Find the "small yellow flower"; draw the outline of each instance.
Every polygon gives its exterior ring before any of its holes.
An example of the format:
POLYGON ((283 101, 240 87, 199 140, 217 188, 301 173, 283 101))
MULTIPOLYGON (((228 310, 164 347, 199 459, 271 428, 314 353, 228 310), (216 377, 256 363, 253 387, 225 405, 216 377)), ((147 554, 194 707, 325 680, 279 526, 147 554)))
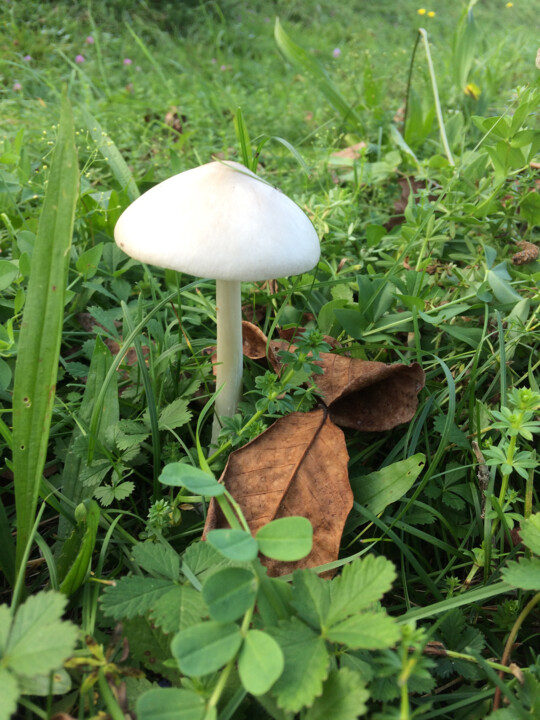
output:
POLYGON ((507 2, 506 5, 507 8, 512 8, 513 6, 513 2, 507 2))
POLYGON ((427 14, 428 19, 429 18, 431 18, 435 17, 435 14, 437 14, 433 11, 429 11, 427 14))
POLYGON ((420 15, 425 15, 426 13, 426 9, 422 8, 421 8, 417 10, 417 13, 420 15))

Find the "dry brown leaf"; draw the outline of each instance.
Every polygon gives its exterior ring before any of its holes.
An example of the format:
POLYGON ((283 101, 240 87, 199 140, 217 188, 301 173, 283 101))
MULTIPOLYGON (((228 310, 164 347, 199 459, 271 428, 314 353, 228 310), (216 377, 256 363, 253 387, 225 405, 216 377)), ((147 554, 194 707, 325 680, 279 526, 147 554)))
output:
MULTIPOLYGON (((367 145, 365 141, 361 141, 342 150, 332 153, 332 158, 342 158, 346 160, 356 160, 362 155, 362 151, 366 149, 367 145)), ((339 160, 333 163, 334 166, 339 165, 339 160)), ((348 162, 344 164, 348 167, 348 162)))
MULTIPOLYGON (((296 562, 283 562, 267 559, 263 560, 271 577, 286 574, 298 568, 319 566, 337 559, 344 525, 353 503, 347 468, 348 456, 343 432, 331 422, 327 410, 315 410, 308 413, 294 413, 278 420, 260 436, 242 448, 231 453, 221 479, 242 510, 253 534, 270 521, 279 518, 300 515, 309 519, 314 529, 313 548, 308 557, 296 562)), ((211 529, 227 527, 226 521, 214 500, 211 501, 205 527, 205 535, 211 529)))
POLYGON ((329 353, 321 353, 321 366, 324 370, 324 374, 314 376, 314 380, 322 395, 323 400, 329 408, 333 422, 341 426, 369 432, 384 431, 411 420, 416 410, 418 401, 417 395, 425 383, 425 375, 419 364, 415 363, 409 366, 402 364, 387 364, 380 362, 351 358, 329 353))
POLYGON ((537 260, 540 254, 540 248, 534 244, 527 241, 520 241, 516 243, 520 250, 512 256, 512 263, 515 265, 523 265, 537 260))

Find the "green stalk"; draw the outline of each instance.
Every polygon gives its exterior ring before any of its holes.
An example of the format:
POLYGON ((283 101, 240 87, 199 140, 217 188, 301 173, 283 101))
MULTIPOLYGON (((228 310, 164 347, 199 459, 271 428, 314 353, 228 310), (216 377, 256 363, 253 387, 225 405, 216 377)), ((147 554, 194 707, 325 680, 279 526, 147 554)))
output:
POLYGON ((451 152, 446 134, 439 97, 435 73, 428 42, 427 33, 424 28, 419 28, 419 32, 422 38, 424 45, 432 86, 436 111, 439 127, 441 140, 449 163, 452 166, 456 166, 451 152))

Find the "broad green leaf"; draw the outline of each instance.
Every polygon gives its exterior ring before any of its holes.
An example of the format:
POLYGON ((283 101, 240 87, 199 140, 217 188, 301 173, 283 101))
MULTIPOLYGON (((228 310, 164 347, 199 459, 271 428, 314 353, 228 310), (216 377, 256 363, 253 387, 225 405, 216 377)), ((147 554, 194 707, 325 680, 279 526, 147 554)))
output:
POLYGON ((106 587, 101 597, 101 607, 105 615, 112 617, 117 620, 127 619, 146 614, 163 594, 173 587, 173 583, 167 579, 134 576, 120 578, 114 587, 106 587))
POLYGON ((257 556, 258 552, 258 543, 249 532, 236 529, 216 529, 208 532, 207 537, 207 541, 225 557, 234 561, 247 562, 254 560, 257 556))
POLYGON ((17 702, 19 695, 19 690, 16 678, 6 667, 0 667, 0 720, 10 720, 17 709, 17 702))
POLYGON ((534 226, 540 225, 540 197, 537 192, 526 192, 520 204, 520 212, 522 217, 528 222, 531 227, 534 226))
POLYGON ((299 516, 295 517, 285 517, 274 520, 261 528, 256 534, 256 539, 258 543, 260 552, 270 558, 282 561, 296 561, 308 555, 312 549, 313 529, 310 522, 306 518, 299 516))
POLYGON ((257 580, 252 571, 241 568, 224 568, 210 575, 205 581, 202 588, 203 597, 208 607, 210 615, 214 620, 225 623, 234 621, 241 617, 245 612, 253 606, 257 592, 257 580))
POLYGON ((502 304, 514 304, 522 299, 520 295, 516 292, 510 284, 511 277, 506 269, 506 264, 502 263, 487 271, 487 278, 488 282, 498 302, 502 304))
POLYGON ((382 512, 387 506, 403 497, 410 489, 425 466, 425 455, 418 453, 406 459, 392 464, 380 470, 361 477, 351 478, 351 485, 355 499, 358 503, 368 508, 373 514, 377 515, 382 512))
POLYGON ((65 543, 63 551, 65 554, 59 558, 58 564, 59 578, 61 582, 59 590, 68 596, 72 595, 83 583, 89 571, 93 552, 95 546, 99 524, 100 514, 99 506, 93 501, 87 501, 84 518, 80 523, 82 532, 77 532, 79 528, 74 531, 71 538, 65 543), (62 558, 67 558, 66 572, 60 572, 62 558), (77 548, 72 547, 69 543, 72 538, 77 548), (73 561, 69 564, 71 557, 73 561))
POLYGON ((257 609, 263 622, 264 627, 267 629, 278 624, 282 620, 289 619, 294 613, 291 603, 291 588, 290 584, 277 578, 271 578, 264 574, 260 578, 260 586, 257 598, 257 609))
POLYGON ((149 573, 152 573, 171 580, 178 580, 180 569, 180 560, 178 554, 171 546, 164 542, 141 542, 134 545, 132 549, 132 555, 135 562, 149 573))
POLYGON ((158 479, 162 484, 175 487, 185 487, 191 492, 204 496, 213 497, 221 495, 225 492, 225 488, 222 484, 218 483, 214 476, 196 467, 180 462, 176 462, 168 464, 164 467, 158 479))
POLYGON ((192 414, 188 407, 188 400, 182 398, 178 398, 161 410, 159 418, 159 430, 175 429, 186 424, 190 421, 192 414))
POLYGON ((330 606, 331 594, 331 586, 329 582, 321 579, 318 575, 308 570, 296 570, 293 575, 292 598, 291 603, 297 611, 299 617, 304 620, 315 630, 319 630, 324 627, 327 614, 330 606))
POLYGON ((103 156, 116 180, 119 184, 121 188, 126 190, 129 201, 132 202, 139 197, 140 194, 129 167, 118 149, 112 140, 106 133, 96 119, 82 106, 83 118, 89 132, 97 147, 103 156))
POLYGON ((349 616, 365 608, 382 597, 385 592, 390 589, 392 583, 396 576, 395 569, 392 563, 382 556, 369 555, 364 558, 357 558, 344 568, 342 574, 332 582, 332 596, 330 609, 327 618, 327 626, 331 626, 349 616))
POLYGON ((270 689, 283 672, 284 662, 283 652, 275 639, 266 633, 258 630, 248 630, 238 659, 238 670, 242 684, 247 691, 255 696, 264 694, 270 689))
POLYGON ((15 279, 19 273, 18 267, 12 262, 8 260, 0 259, 0 292, 6 290, 11 284, 15 279))
POLYGON ((77 628, 73 624, 60 620, 68 599, 64 595, 52 591, 39 593, 29 597, 17 610, 6 646, 3 664, 18 674, 29 676, 47 673, 60 667, 73 650, 78 634, 77 628))
POLYGON ((222 623, 214 621, 207 621, 190 627, 177 634, 173 639, 171 645, 171 650, 179 665, 181 672, 189 676, 201 676, 217 671, 237 654, 242 642, 242 636, 237 625, 230 623, 222 623))
POLYGON ((76 268, 84 277, 86 279, 93 277, 97 272, 99 263, 101 259, 104 243, 98 243, 98 244, 90 248, 81 254, 77 260, 76 264, 76 268))
POLYGON ((315 58, 291 39, 283 29, 278 18, 275 20, 274 37, 279 49, 290 63, 309 73, 330 104, 339 112, 345 122, 353 125, 356 131, 362 130, 363 124, 361 119, 354 109, 350 106, 315 58))
POLYGON ((353 649, 380 649, 391 647, 400 637, 400 630, 395 620, 382 611, 378 612, 362 612, 354 615, 332 626, 326 636, 329 641, 343 644, 353 649))
POLYGON ((539 512, 532 515, 521 524, 520 533, 522 541, 531 551, 537 555, 540 555, 540 512, 539 512))
POLYGON ((200 585, 204 580, 205 577, 221 567, 227 567, 231 565, 231 562, 223 556, 207 542, 194 542, 187 548, 182 557, 182 565, 181 569, 184 574, 197 589, 200 589, 200 585))
POLYGON ((369 698, 369 694, 359 674, 348 668, 342 668, 338 670, 332 670, 324 684, 322 696, 316 698, 311 708, 308 709, 305 715, 305 720, 350 720, 355 720, 366 712, 366 702, 369 698))
POLYGON ((21 694, 34 695, 44 697, 48 697, 51 693, 55 695, 63 695, 70 691, 71 687, 71 680, 70 675, 62 668, 58 668, 54 672, 45 674, 28 676, 18 675, 17 680, 21 694), (52 689, 51 686, 51 679, 52 681, 52 689))
POLYGON ((529 590, 540 591, 540 558, 535 557, 533 558, 521 558, 519 562, 509 561, 506 568, 502 569, 502 577, 505 582, 515 587, 525 590, 529 590))
POLYGON ((205 702, 201 696, 189 690, 174 688, 161 688, 147 691, 139 697, 136 703, 136 711, 138 720, 203 720, 205 716, 205 702))
POLYGON ((20 567, 34 522, 39 488, 47 450, 52 410, 54 400, 64 313, 64 301, 68 266, 79 180, 72 113, 66 95, 62 102, 59 128, 36 238, 25 305, 20 332, 13 395, 13 465, 17 519, 17 566, 20 567))
POLYGON ((156 600, 154 602, 150 610, 150 617, 153 624, 161 628, 165 634, 173 634, 199 622, 209 613, 201 593, 187 585, 174 585, 156 600))
POLYGON ((272 689, 272 694, 276 697, 279 707, 293 713, 299 712, 302 707, 311 705, 315 697, 321 694, 323 683, 327 676, 330 662, 330 658, 323 639, 306 625, 295 617, 288 621, 281 622, 277 627, 272 627, 269 631, 281 647, 284 657, 284 670, 272 689))
POLYGON ((154 625, 147 617, 136 617, 123 622, 124 636, 129 639, 130 661, 139 663, 152 673, 152 676, 161 676, 175 683, 178 679, 178 669, 175 662, 171 657, 170 646, 170 637, 164 634, 162 630, 154 625))

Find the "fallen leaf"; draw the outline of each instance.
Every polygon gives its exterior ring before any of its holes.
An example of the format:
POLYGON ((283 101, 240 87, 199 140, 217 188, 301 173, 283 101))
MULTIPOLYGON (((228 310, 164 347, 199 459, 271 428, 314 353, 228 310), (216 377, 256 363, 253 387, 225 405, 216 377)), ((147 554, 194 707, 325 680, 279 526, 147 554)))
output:
MULTIPOLYGON (((367 145, 365 141, 361 141, 344 149, 339 151, 333 152, 331 158, 338 158, 332 163, 334 167, 335 166, 339 166, 339 159, 342 159, 346 161, 355 160, 359 158, 362 154, 362 151, 366 149, 367 145)), ((350 164, 348 161, 343 164, 348 167, 350 164)))
MULTIPOLYGON (((347 468, 348 456, 343 432, 332 423, 326 410, 320 409, 305 413, 294 413, 278 420, 259 437, 230 455, 221 480, 240 506, 253 535, 270 521, 279 518, 299 515, 309 519, 314 529, 312 552, 305 558, 296 562, 281 562, 262 558, 271 576, 287 574, 298 568, 319 566, 337 559, 344 525, 353 503, 347 468)), ((210 504, 204 534, 213 529, 229 527, 216 502, 212 500, 210 504)))
MULTIPOLYGON (((399 177, 397 181, 401 188, 401 196, 393 202, 394 208, 396 214, 391 216, 384 226, 388 231, 394 227, 401 224, 405 221, 405 217, 404 213, 408 204, 411 191, 416 203, 419 191, 428 188, 425 180, 417 180, 411 176, 404 177, 399 177)), ((432 202, 437 199, 437 196, 430 194, 427 198, 432 202)))
POLYGON ((329 408, 332 421, 341 426, 369 432, 388 430, 400 424, 410 421, 415 414, 418 402, 417 394, 425 385, 425 375, 418 362, 411 365, 399 364, 387 364, 380 362, 351 358, 329 353, 321 353, 321 360, 320 364, 324 371, 323 375, 315 375, 313 379, 320 391, 323 400, 329 408))
POLYGON ((512 264, 517 265, 523 265, 537 260, 540 254, 540 248, 535 244, 525 241, 520 241, 516 243, 520 250, 512 256, 512 264))

